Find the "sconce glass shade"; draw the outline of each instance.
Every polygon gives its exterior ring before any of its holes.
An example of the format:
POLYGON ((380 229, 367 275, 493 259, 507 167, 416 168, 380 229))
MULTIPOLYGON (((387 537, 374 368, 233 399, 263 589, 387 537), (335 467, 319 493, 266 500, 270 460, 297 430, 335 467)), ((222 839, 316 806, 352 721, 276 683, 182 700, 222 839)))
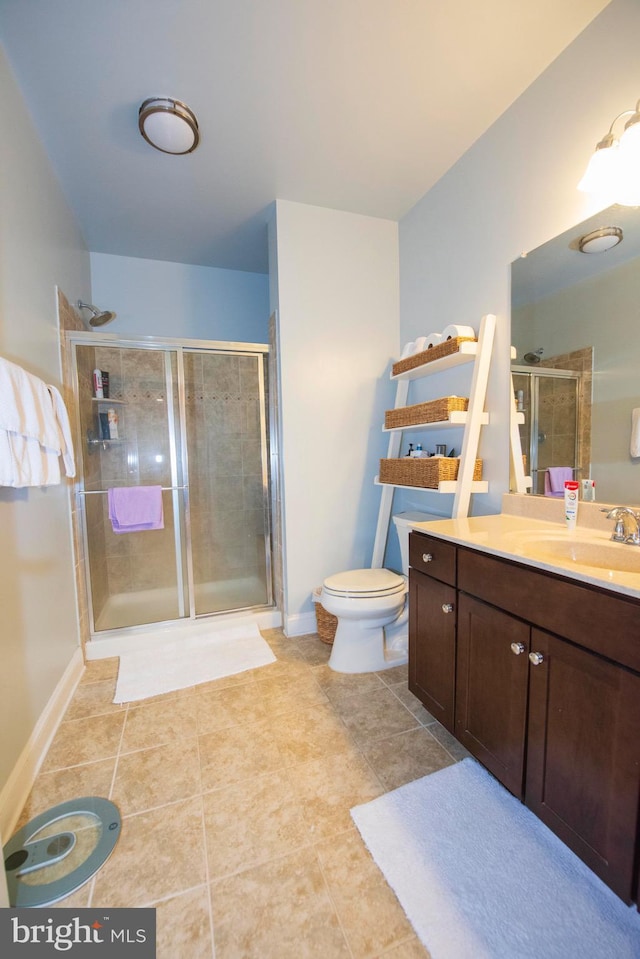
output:
POLYGON ((636 206, 640 205, 640 121, 640 117, 637 113, 627 124, 625 130, 620 139, 619 154, 619 187, 617 191, 618 200, 622 205, 636 206))
POLYGON ((615 203, 627 206, 640 206, 640 100, 634 110, 623 111, 614 119, 608 132, 597 145, 584 174, 578 185, 578 190, 595 195, 606 206, 615 203), (629 117, 619 141, 613 131, 616 125, 623 117, 629 117))
POLYGON ((195 150, 199 142, 199 132, 198 123, 194 113, 183 102, 169 98, 151 98, 144 101, 139 110, 139 130, 146 141, 152 146, 162 152, 177 155, 189 153, 195 150))
POLYGON ((604 197, 610 196, 617 183, 619 156, 619 144, 617 140, 612 140, 610 144, 603 146, 598 145, 590 159, 586 170, 578 185, 578 189, 583 192, 604 197))

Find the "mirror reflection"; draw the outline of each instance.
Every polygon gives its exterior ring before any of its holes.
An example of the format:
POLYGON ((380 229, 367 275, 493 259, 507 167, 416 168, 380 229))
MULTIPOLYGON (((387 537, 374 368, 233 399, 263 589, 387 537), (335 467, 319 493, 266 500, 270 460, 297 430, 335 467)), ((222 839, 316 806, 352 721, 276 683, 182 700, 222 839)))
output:
POLYGON ((612 206, 512 263, 512 341, 518 357, 512 363, 513 386, 517 405, 525 421, 519 426, 526 473, 532 478, 532 494, 549 496, 560 491, 565 478, 594 481, 585 493, 604 503, 639 504, 640 496, 640 436, 635 436, 634 410, 640 409, 640 209, 612 206), (580 241, 596 232, 594 252, 581 252, 580 241))

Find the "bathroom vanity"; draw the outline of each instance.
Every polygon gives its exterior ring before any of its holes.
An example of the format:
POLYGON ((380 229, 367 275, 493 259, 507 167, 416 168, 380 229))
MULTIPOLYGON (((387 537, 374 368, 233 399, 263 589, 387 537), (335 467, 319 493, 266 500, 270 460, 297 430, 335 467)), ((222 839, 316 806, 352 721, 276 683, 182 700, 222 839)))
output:
POLYGON ((638 551, 609 556, 608 533, 581 530, 571 535, 561 525, 504 515, 437 522, 410 534, 409 688, 424 705, 499 781, 527 806, 626 902, 637 901, 637 862, 640 783, 640 548, 617 544, 617 550, 638 551), (632 569, 609 569, 617 563, 632 569))

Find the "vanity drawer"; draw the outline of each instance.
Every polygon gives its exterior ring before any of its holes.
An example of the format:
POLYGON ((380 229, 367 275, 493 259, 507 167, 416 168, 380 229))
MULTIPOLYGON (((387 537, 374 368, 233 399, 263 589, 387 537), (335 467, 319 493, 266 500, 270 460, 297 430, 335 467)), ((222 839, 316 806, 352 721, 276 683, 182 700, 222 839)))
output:
POLYGON ((456 546, 440 539, 421 532, 413 531, 409 538, 409 566, 451 586, 456 586, 456 546))
POLYGON ((458 548, 458 588, 463 591, 541 628, 600 654, 636 671, 640 671, 640 603, 633 598, 621 596, 503 559, 464 548, 458 548))

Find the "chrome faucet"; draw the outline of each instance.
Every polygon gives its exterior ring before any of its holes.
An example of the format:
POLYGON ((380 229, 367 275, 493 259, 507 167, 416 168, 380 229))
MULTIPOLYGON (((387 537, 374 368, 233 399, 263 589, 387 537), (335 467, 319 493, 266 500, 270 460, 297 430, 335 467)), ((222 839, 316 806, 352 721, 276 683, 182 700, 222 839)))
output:
POLYGON ((600 511, 607 514, 607 519, 613 519, 615 522, 615 527, 611 539, 616 542, 626 543, 632 545, 640 546, 640 515, 635 511, 629 507, 618 506, 611 509, 605 508, 600 511), (632 524, 634 528, 630 528, 632 524))

